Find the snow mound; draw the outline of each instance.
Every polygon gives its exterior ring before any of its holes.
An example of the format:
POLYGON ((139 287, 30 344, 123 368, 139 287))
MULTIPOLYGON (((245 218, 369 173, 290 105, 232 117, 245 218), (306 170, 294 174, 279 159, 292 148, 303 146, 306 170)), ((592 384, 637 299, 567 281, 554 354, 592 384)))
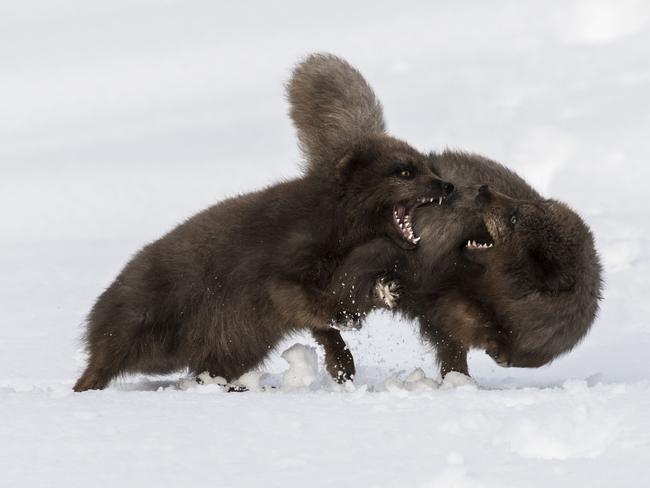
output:
POLYGON ((424 371, 420 368, 416 368, 402 381, 399 374, 395 374, 386 379, 384 383, 384 387, 388 392, 413 391, 430 391, 438 388, 438 385, 436 381, 427 377, 424 371))
POLYGON ((307 345, 296 343, 281 354, 281 357, 289 363, 289 368, 283 373, 282 380, 282 389, 286 391, 298 391, 308 389, 315 383, 318 376, 318 358, 315 348, 307 345))
POLYGON ((178 385, 178 389, 183 390, 195 390, 202 393, 215 392, 220 392, 224 391, 224 387, 227 383, 226 379, 220 376, 213 377, 206 371, 195 377, 189 377, 181 380, 178 385))
POLYGON ((206 371, 197 376, 185 378, 180 381, 177 387, 180 390, 199 390, 203 393, 213 391, 231 392, 234 391, 252 391, 256 392, 263 391, 267 388, 262 386, 261 381, 263 376, 261 372, 251 371, 243 375, 238 379, 229 383, 224 377, 218 376, 213 377, 206 371))
POLYGON ((443 380, 441 385, 441 389, 451 389, 461 387, 469 387, 476 388, 477 384, 475 380, 469 376, 462 373, 452 371, 446 374, 443 380))
POLYGON ((262 377, 263 377, 262 373, 255 371, 251 371, 246 373, 233 383, 233 385, 245 388, 249 391, 253 391, 255 392, 264 390, 261 384, 262 377))

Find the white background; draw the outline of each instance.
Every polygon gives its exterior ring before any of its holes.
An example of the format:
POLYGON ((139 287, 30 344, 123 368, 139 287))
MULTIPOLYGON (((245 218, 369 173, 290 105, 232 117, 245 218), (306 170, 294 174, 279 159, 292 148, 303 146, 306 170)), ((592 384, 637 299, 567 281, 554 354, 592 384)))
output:
MULTIPOLYGON (((650 475, 650 361, 649 238, 650 140, 650 7, 644 1, 490 2, 351 2, 67 1, 4 1, 0 3, 0 440, 0 472, 7 486, 162 486, 202 484, 221 486, 581 486, 636 486, 650 475), (435 380, 435 358, 421 342, 411 324, 376 314, 361 332, 345 334, 360 369, 355 392, 337 391, 321 371, 318 386, 306 392, 223 394, 209 386, 182 390, 178 375, 160 381, 125 377, 105 391, 75 395, 69 389, 85 364, 79 341, 85 316, 97 296, 138 248, 215 201, 298 175, 300 159, 282 88, 294 63, 313 50, 342 55, 363 72, 384 104, 390 132, 425 150, 455 148, 481 153, 513 168, 546 195, 569 202, 592 227, 605 267, 606 287, 600 315, 587 339, 567 356, 539 370, 501 369, 477 351, 469 365, 480 387, 408 390, 392 380, 420 367, 435 380)), ((308 337, 290 337, 261 369, 276 374, 287 367, 278 353, 295 342, 311 343, 308 337)))

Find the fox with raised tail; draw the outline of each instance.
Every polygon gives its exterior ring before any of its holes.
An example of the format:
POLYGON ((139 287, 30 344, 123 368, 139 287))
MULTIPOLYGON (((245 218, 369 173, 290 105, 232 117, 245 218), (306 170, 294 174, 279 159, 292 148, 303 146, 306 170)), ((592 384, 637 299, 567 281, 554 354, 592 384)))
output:
MULTIPOLYGON (((140 250, 98 298, 87 319, 86 343, 89 356, 87 368, 74 386, 75 391, 105 388, 114 377, 127 373, 163 374, 186 369, 195 374, 207 373, 233 381, 260 363, 282 338, 295 331, 307 328, 325 348, 327 369, 337 381, 351 380, 355 371, 353 360, 338 330, 330 327, 338 309, 332 291, 334 273, 352 249, 379 237, 386 238, 409 253, 419 245, 409 223, 416 208, 425 205, 442 205, 446 197, 453 193, 453 185, 441 180, 428 163, 428 157, 404 142, 386 134, 381 108, 358 72, 348 65, 329 73, 333 83, 325 81, 316 91, 302 90, 299 83, 292 83, 288 92, 294 108, 291 112, 305 156, 305 166, 311 169, 302 177, 224 201, 188 219, 163 237, 140 250)), ((296 68, 299 79, 305 65, 296 68)))

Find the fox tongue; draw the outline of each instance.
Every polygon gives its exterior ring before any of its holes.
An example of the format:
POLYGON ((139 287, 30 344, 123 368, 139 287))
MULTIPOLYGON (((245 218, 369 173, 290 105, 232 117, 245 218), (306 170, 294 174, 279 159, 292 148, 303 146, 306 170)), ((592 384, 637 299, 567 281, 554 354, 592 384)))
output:
POLYGON ((396 209, 398 219, 401 221, 403 220, 407 212, 406 209, 406 207, 402 205, 398 205, 395 207, 395 211, 396 209))

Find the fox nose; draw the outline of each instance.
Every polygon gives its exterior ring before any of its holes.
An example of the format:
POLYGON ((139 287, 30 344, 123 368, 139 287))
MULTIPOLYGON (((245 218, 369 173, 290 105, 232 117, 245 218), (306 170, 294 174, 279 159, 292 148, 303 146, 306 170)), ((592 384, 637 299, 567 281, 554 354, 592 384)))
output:
POLYGON ((445 196, 449 196, 453 193, 455 188, 453 184, 449 182, 443 182, 442 185, 442 189, 445 196))

